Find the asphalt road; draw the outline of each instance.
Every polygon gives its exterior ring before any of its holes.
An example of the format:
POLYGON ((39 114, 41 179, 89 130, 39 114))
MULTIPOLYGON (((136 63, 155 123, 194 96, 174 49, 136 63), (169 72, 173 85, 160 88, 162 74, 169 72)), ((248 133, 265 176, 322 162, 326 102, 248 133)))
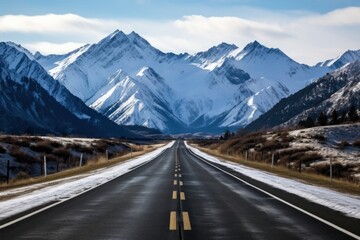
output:
MULTIPOLYGON (((262 239, 335 239, 344 240, 353 238, 283 203, 268 195, 249 186, 209 165, 205 162, 195 157, 187 150, 182 142, 177 142, 173 147, 151 162, 106 184, 47 210, 0 230, 0 239, 88 239, 127 239, 131 240, 158 239, 262 239)), ((359 235, 360 220, 349 218, 329 209, 308 202, 290 194, 274 189, 266 185, 252 181, 252 183, 306 210, 317 214, 321 217, 331 221, 359 235)), ((251 180, 238 174, 246 180, 251 180)))

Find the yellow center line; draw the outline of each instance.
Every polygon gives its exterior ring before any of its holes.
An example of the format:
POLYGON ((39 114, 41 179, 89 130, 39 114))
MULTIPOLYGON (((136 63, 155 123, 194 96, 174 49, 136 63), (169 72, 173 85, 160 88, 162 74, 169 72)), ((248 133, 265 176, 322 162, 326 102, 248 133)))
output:
POLYGON ((169 230, 175 230, 177 229, 176 225, 177 227, 176 217, 176 213, 175 211, 171 211, 170 214, 170 221, 169 230))
MULTIPOLYGON (((179 183, 180 186, 183 186, 183 182, 181 180, 179 183)), ((175 181, 176 181, 176 180, 175 179, 175 181)))
MULTIPOLYGON (((174 180, 173 184, 176 185, 177 185, 177 180, 174 180)), ((181 182, 180 181, 180 183, 181 183, 181 182)))
POLYGON ((191 227, 190 220, 188 212, 183 212, 182 214, 183 218, 184 230, 191 230, 191 227))
POLYGON ((172 199, 175 200, 177 199, 177 191, 173 191, 172 195, 172 199))
POLYGON ((180 198, 181 200, 185 200, 185 193, 184 192, 180 192, 180 198))

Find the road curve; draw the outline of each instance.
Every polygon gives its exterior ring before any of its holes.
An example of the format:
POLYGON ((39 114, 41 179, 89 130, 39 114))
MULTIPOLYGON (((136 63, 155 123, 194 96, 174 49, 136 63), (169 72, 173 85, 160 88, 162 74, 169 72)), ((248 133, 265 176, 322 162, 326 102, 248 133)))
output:
MULTIPOLYGON (((63 203, 55 206, 0 230, 0 239, 115 239, 193 239, 315 239, 335 239, 344 240, 353 238, 285 204, 270 196, 247 185, 217 169, 191 154, 186 148, 183 142, 178 141, 173 147, 167 150, 160 156, 147 164, 101 186, 63 203)), ((322 215, 331 219, 344 219, 343 223, 352 231, 360 224, 359 220, 346 217, 340 214, 305 201, 278 190, 265 189, 308 208, 315 208, 314 213, 320 209, 322 215)))

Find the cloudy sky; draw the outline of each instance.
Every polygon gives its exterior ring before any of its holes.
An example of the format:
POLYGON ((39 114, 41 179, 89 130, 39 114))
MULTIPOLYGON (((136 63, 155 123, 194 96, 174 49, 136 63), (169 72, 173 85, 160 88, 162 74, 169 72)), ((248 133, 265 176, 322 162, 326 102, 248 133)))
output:
POLYGON ((265 46, 279 48, 295 60, 302 63, 313 64, 323 60, 336 57, 348 49, 360 49, 360 0, 354 0, 250 0, 100 0, 18 0, 4 1, 0 0, 0 41, 12 41, 20 44, 32 51, 39 51, 44 54, 57 53, 65 53, 87 43, 94 43, 118 29, 127 33, 135 31, 148 40, 152 45, 165 52, 173 52, 177 53, 186 52, 193 53, 205 50, 222 42, 233 43, 242 48, 248 43, 257 40, 265 46))

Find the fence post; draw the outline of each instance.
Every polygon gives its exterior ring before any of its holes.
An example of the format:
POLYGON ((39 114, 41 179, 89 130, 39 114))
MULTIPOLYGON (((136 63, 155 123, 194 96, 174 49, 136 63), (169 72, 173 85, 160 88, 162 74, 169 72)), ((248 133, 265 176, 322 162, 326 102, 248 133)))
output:
POLYGON ((333 175, 332 166, 332 156, 330 159, 330 182, 332 182, 333 175))
POLYGON ((47 167, 46 160, 46 156, 44 156, 44 176, 47 177, 47 167))
POLYGON ((248 150, 246 150, 245 153, 245 159, 247 162, 248 158, 248 150))
POLYGON ((275 158, 274 153, 272 153, 272 158, 271 167, 273 167, 274 163, 274 156, 275 158))
POLYGON ((80 165, 79 163, 80 167, 82 166, 83 158, 83 153, 81 153, 80 158, 80 165))
POLYGON ((299 160, 299 173, 301 173, 302 160, 299 160))
POLYGON ((106 159, 109 160, 108 154, 108 150, 106 150, 106 159))
POLYGON ((290 158, 291 158, 289 154, 288 159, 288 169, 290 169, 290 158))
POLYGON ((6 176, 7 180, 7 184, 9 184, 10 172, 10 160, 7 160, 7 175, 6 176))

